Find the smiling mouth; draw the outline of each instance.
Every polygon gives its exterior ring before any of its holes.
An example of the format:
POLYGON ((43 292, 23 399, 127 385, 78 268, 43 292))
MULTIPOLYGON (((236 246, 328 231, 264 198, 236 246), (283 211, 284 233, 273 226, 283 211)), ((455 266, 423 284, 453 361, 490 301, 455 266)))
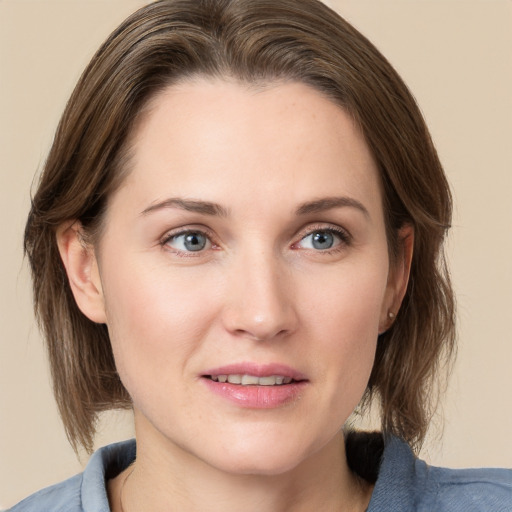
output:
POLYGON ((291 377, 287 376, 275 375, 265 376, 261 377, 247 374, 225 374, 223 375, 205 375, 204 377, 215 382, 223 383, 227 383, 244 386, 281 386, 299 382, 291 377))

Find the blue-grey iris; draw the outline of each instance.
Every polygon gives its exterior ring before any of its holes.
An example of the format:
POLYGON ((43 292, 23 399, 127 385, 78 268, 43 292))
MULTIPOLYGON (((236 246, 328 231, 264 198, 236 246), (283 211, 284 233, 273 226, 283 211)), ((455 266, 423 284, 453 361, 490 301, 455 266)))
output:
POLYGON ((314 233, 312 237, 312 246, 316 249, 322 250, 329 249, 333 246, 334 242, 334 237, 332 233, 325 231, 320 231, 314 233))
POLYGON ((189 233, 184 236, 184 244, 185 248, 189 251, 199 251, 205 248, 207 241, 206 236, 200 233, 189 233))

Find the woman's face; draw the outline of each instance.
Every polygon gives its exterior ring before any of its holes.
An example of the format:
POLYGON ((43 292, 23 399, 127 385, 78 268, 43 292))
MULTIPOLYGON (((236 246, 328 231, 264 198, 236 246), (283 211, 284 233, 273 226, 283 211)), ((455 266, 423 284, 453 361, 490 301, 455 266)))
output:
POLYGON ((103 237, 96 251, 99 270, 98 285, 119 374, 134 403, 138 440, 154 438, 167 449, 231 472, 273 474, 292 469, 329 444, 360 400, 372 369, 378 334, 388 326, 387 312, 393 309, 401 282, 390 270, 378 173, 367 146, 346 112, 306 85, 291 83, 252 88, 232 82, 199 79, 173 86, 155 98, 135 134, 130 174, 110 200, 103 237))

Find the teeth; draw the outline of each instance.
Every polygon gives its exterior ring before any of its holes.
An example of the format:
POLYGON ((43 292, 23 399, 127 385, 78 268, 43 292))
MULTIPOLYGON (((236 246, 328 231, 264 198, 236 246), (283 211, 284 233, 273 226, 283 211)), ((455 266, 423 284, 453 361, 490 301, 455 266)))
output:
POLYGON ((259 378, 255 376, 247 375, 243 375, 241 380, 241 384, 244 385, 258 385, 259 383, 259 378))
POLYGON ((268 376, 266 377, 262 377, 258 379, 260 385, 269 386, 276 385, 277 383, 277 379, 281 377, 275 376, 268 376))
POLYGON ((290 384, 294 380, 290 377, 287 377, 276 375, 262 377, 258 377, 253 375, 229 374, 231 375, 224 375, 210 376, 211 380, 223 383, 228 382, 232 384, 244 385, 249 385, 272 386, 277 385, 290 384))

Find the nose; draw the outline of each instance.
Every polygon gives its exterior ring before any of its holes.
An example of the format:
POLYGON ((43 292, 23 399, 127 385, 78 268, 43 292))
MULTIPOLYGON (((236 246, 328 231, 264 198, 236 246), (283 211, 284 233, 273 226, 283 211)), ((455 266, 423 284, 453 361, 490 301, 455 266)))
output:
POLYGON ((235 336, 261 341, 287 336, 296 330, 298 320, 294 303, 293 281, 290 270, 270 250, 268 254, 262 253, 255 255, 240 257, 230 272, 223 315, 223 322, 226 329, 235 336))

